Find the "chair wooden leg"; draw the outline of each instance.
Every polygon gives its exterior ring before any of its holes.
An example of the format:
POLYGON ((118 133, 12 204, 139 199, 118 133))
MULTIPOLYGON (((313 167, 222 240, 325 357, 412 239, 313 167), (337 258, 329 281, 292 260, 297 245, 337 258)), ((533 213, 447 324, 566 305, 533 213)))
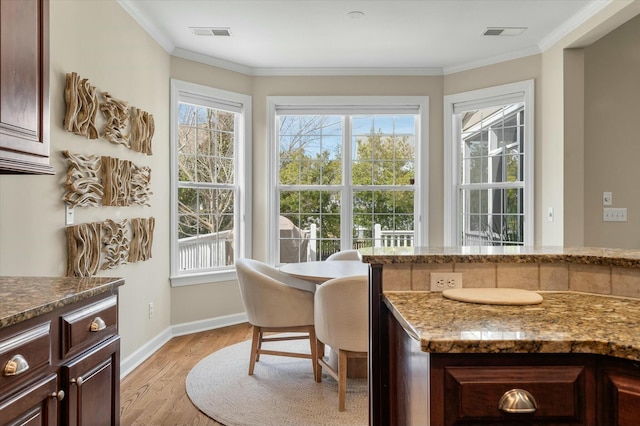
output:
POLYGON ((256 352, 255 357, 256 362, 259 362, 260 356, 260 352, 262 348, 263 335, 263 331, 261 327, 258 327, 258 331, 257 348, 256 352))
POLYGON ((253 333, 251 351, 249 369, 248 375, 253 375, 254 371, 255 363, 257 360, 258 356, 259 344, 259 340, 261 340, 260 336, 261 336, 260 328, 256 326, 253 326, 253 333))
POLYGON ((310 344, 311 358, 313 373, 314 379, 316 376, 316 371, 318 367, 317 364, 317 349, 315 331, 314 326, 310 326, 309 329, 309 340, 310 344))
POLYGON ((341 349, 339 350, 338 369, 338 383, 339 405, 339 411, 344 411, 345 409, 346 390, 347 374, 347 352, 341 349))
POLYGON ((320 341, 316 339, 316 368, 314 372, 315 376, 315 381, 320 383, 322 379, 322 365, 319 361, 324 357, 325 349, 325 344, 320 341))

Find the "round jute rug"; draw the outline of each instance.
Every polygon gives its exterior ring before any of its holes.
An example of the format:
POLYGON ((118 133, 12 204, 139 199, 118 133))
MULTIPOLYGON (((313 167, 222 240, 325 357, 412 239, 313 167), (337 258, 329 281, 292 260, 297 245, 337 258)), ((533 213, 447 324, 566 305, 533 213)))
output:
MULTIPOLYGON (((366 379, 347 379, 346 411, 338 412, 337 382, 323 371, 322 383, 316 383, 313 378, 311 361, 307 359, 262 355, 256 364, 253 377, 248 375, 248 362, 251 342, 243 342, 216 351, 202 360, 191 370, 186 379, 186 391, 194 405, 209 417, 227 426, 276 426, 293 425, 297 426, 368 425, 368 385, 366 379)), ((308 340, 269 343, 269 348, 275 348, 308 352, 308 340)))

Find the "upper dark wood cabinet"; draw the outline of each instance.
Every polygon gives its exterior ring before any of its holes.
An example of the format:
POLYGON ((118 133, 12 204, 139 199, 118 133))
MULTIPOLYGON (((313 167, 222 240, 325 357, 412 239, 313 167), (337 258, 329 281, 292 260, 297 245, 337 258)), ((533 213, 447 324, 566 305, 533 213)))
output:
POLYGON ((0 0, 0 173, 54 174, 49 162, 50 119, 49 104, 49 0, 0 0))

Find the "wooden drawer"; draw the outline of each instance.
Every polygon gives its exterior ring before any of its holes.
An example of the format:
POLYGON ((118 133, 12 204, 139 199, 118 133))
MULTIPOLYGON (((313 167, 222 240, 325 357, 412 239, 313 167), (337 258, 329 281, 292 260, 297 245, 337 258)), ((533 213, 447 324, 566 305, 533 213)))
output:
POLYGON ((54 373, 42 379, 21 391, 9 397, 4 400, 0 400, 0 421, 2 425, 56 425, 58 422, 58 398, 64 398, 64 394, 58 391, 58 377, 54 373))
POLYGON ((583 424, 585 420, 586 391, 585 368, 577 365, 541 366, 450 366, 444 368, 445 398, 445 425, 469 424, 479 422, 495 424, 546 424, 583 424), (535 411, 529 413, 519 412, 507 412, 498 408, 501 397, 513 389, 524 390, 534 397, 536 404, 535 411))
POLYGON ((10 387, 15 388, 25 381, 33 376, 38 371, 51 365, 51 323, 48 321, 3 338, 0 342, 0 394, 2 394, 10 387))
POLYGON ((101 301, 68 313, 61 316, 61 357, 66 358, 72 356, 117 334, 117 296, 113 295, 101 301))

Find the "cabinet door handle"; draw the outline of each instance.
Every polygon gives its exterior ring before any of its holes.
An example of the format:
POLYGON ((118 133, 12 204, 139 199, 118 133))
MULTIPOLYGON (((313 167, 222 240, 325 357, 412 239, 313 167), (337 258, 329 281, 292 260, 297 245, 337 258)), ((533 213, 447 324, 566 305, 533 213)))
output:
POLYGON ((25 372, 30 368, 28 363, 24 357, 19 354, 15 354, 10 360, 6 362, 3 371, 3 376, 15 376, 21 374, 25 372))
POLYGON ((90 327, 90 331, 93 332, 104 330, 106 327, 105 321, 101 318, 100 317, 96 317, 91 323, 90 327))
POLYGON ((72 378, 70 379, 70 383, 75 384, 79 387, 80 386, 82 386, 83 382, 83 378, 81 377, 76 378, 72 378))
POLYGON ((498 404, 498 409, 503 412, 508 413, 515 413, 519 414, 528 413, 534 413, 537 408, 537 404, 532 394, 524 389, 511 389, 502 396, 498 404))
POLYGON ((57 391, 59 392, 54 392, 49 395, 53 398, 55 398, 59 401, 61 401, 64 399, 65 395, 64 391, 62 390, 57 391))

